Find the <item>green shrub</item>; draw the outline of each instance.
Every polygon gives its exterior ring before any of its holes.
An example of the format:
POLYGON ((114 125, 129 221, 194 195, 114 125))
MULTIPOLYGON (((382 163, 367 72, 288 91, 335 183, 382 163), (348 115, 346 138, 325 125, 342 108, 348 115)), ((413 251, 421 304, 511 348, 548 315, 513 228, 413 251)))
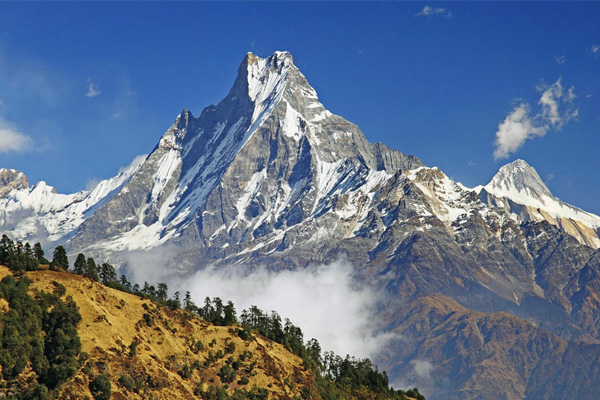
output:
POLYGON ((111 395, 111 384, 110 380, 107 375, 102 375, 98 376, 93 380, 89 383, 89 388, 91 393, 95 400, 106 400, 110 399, 111 395))
POLYGON ((125 374, 121 374, 118 381, 119 385, 129 391, 135 391, 135 384, 134 380, 130 376, 125 374))

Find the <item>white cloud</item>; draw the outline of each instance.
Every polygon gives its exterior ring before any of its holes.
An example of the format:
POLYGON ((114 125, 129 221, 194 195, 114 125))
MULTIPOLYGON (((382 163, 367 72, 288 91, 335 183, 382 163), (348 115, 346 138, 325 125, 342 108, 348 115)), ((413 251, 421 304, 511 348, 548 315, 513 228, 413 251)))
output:
POLYGON ((595 45, 591 45, 589 49, 590 54, 597 57, 600 57, 600 44, 593 44, 595 45))
POLYGON ((88 85, 88 90, 86 94, 87 97, 92 98, 101 94, 101 92, 98 87, 97 85, 92 82, 89 82, 88 85))
POLYGON ((434 366, 430 362, 423 360, 412 360, 410 364, 413 365, 414 373, 420 378, 430 380, 432 371, 434 370, 434 366))
POLYGON ((551 85, 544 84, 538 85, 537 90, 542 93, 538 103, 540 110, 535 116, 531 117, 531 106, 526 103, 521 103, 512 110, 498 127, 495 143, 494 160, 506 158, 520 148, 526 140, 543 136, 551 129, 559 130, 567 123, 578 116, 578 110, 573 105, 573 101, 576 97, 573 86, 565 92, 560 78, 551 85))
POLYGON ((543 93, 538 103, 542 108, 541 120, 548 122, 554 128, 559 129, 578 115, 578 110, 572 107, 572 103, 576 96, 574 92, 574 87, 569 88, 569 89, 565 95, 561 82, 561 77, 554 84, 550 85, 539 85, 537 90, 543 93), (559 110, 559 103, 564 105, 567 109, 561 112, 559 110))
POLYGON ((555 62, 558 64, 565 64, 567 60, 565 55, 561 55, 559 56, 555 55, 554 58, 555 62))
POLYGON ((298 270, 271 271, 266 268, 248 268, 237 265, 209 268, 197 272, 186 280, 160 275, 165 272, 164 265, 160 260, 168 258, 168 251, 161 253, 156 253, 148 257, 136 253, 129 256, 127 271, 134 281, 167 282, 172 291, 178 290, 181 294, 189 290, 195 303, 201 305, 206 297, 219 297, 225 301, 233 300, 238 313, 254 304, 265 311, 275 310, 282 318, 288 318, 303 331, 305 340, 316 337, 324 351, 333 351, 338 354, 373 358, 381 352, 389 342, 397 336, 393 333, 381 333, 378 321, 375 316, 377 307, 381 300, 379 292, 363 284, 359 286, 355 280, 353 268, 349 263, 343 260, 326 265, 316 266, 298 270), (156 268, 148 267, 156 264, 156 268))
POLYGON ((15 128, 3 120, 0 120, 0 153, 15 152, 24 152, 32 149, 33 140, 28 136, 20 132, 15 128))
POLYGON ((508 115, 503 122, 499 124, 495 142, 496 148, 494 152, 494 158, 499 159, 508 157, 510 153, 517 151, 527 139, 536 136, 541 136, 545 135, 546 131, 543 127, 534 126, 534 124, 529 116, 530 110, 530 106, 525 103, 521 103, 508 115))
POLYGON ((438 7, 432 7, 428 5, 426 5, 420 12, 415 15, 415 17, 425 16, 426 17, 438 16, 442 16, 446 18, 452 18, 452 13, 444 8, 438 7))

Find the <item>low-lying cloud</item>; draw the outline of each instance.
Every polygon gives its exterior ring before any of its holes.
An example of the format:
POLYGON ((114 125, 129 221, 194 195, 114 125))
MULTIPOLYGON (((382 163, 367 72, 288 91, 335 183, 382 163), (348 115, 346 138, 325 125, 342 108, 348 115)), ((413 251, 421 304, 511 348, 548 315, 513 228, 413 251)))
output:
POLYGON ((522 102, 513 108, 513 109, 499 125, 496 133, 495 148, 493 155, 495 160, 506 158, 512 153, 516 152, 526 141, 538 137, 545 136, 550 129, 559 130, 578 115, 578 109, 574 108, 573 102, 576 97, 573 86, 564 91, 560 77, 553 85, 542 84, 536 88, 541 94, 538 104, 539 110, 533 117, 531 106, 527 103, 522 102))
POLYGON ((171 291, 178 290, 182 295, 189 290, 193 300, 198 305, 202 305, 206 296, 219 297, 225 301, 233 300, 238 313, 252 305, 269 312, 275 310, 282 318, 288 318, 303 331, 305 339, 316 338, 324 351, 333 351, 340 355, 350 354, 357 357, 375 358, 395 336, 393 333, 382 333, 376 316, 378 305, 381 300, 380 294, 371 287, 357 283, 353 268, 348 262, 341 260, 330 264, 311 267, 299 270, 273 271, 263 267, 249 269, 243 266, 210 267, 197 272, 191 277, 184 280, 161 273, 164 269, 147 268, 167 254, 163 253, 148 253, 132 254, 128 261, 128 272, 134 281, 139 283, 164 281, 168 283, 171 291))
POLYGON ((414 373, 420 378, 430 380, 432 371, 434 370, 434 366, 429 361, 423 360, 412 360, 411 363, 413 366, 414 373))

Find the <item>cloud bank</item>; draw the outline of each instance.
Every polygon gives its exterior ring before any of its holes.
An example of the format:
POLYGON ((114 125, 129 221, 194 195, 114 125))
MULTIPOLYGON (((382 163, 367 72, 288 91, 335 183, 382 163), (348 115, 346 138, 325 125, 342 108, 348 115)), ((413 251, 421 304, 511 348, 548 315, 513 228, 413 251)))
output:
POLYGON ((24 152, 32 149, 33 141, 29 136, 25 135, 6 122, 0 119, 0 153, 17 152, 24 152))
POLYGON ((142 254, 131 256, 128 268, 128 272, 134 281, 142 284, 145 279, 149 282, 167 282, 172 293, 177 289, 182 294, 189 290, 193 300, 197 305, 202 305, 206 296, 219 297, 225 301, 233 301, 239 314, 242 310, 254 305, 268 312, 274 310, 283 318, 288 318, 303 331, 305 341, 316 337, 324 351, 332 351, 343 356, 347 354, 362 358, 366 357, 375 358, 396 335, 392 333, 381 333, 379 323, 376 317, 378 304, 382 299, 374 289, 364 285, 358 287, 352 266, 343 260, 326 265, 310 267, 300 270, 271 271, 266 268, 257 268, 249 269, 243 266, 211 267, 197 272, 190 278, 185 280, 161 275, 165 268, 147 268, 166 254, 142 254))
POLYGON ((560 78, 552 85, 541 84, 535 89, 542 94, 538 103, 539 112, 531 117, 532 110, 530 104, 522 102, 515 107, 498 126, 496 134, 494 157, 495 160, 506 158, 512 153, 516 152, 526 141, 538 137, 545 136, 550 129, 559 130, 578 115, 578 109, 574 108, 573 101, 576 97, 573 86, 565 91, 560 78))

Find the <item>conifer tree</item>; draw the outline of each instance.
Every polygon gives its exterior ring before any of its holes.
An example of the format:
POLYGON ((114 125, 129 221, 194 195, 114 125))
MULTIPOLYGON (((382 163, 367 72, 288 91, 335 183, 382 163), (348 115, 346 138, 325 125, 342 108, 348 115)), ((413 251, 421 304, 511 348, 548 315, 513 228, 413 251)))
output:
POLYGON ((186 292, 183 303, 185 311, 193 311, 196 307, 191 298, 191 295, 189 291, 186 291, 186 292))
POLYGON ((8 265, 11 254, 14 252, 13 247, 14 245, 11 239, 6 235, 2 235, 2 237, 0 240, 0 264, 8 265))
POLYGON ((116 281, 117 281, 117 275, 113 266, 108 263, 103 263, 100 268, 100 279, 102 283, 106 285, 111 282, 116 281))
POLYGON ((166 301, 168 297, 168 285, 165 283, 158 283, 157 289, 157 293, 156 294, 160 301, 161 300, 166 301))
POLYGON ((88 258, 84 269, 84 276, 85 276, 94 280, 94 281, 98 281, 99 280, 98 273, 98 268, 93 258, 89 257, 91 258, 88 258))
POLYGON ((61 246, 57 246, 54 250, 53 256, 52 265, 56 267, 59 267, 65 270, 65 271, 68 270, 69 266, 68 258, 65 249, 61 246))
POLYGON ((40 263, 47 263, 47 261, 44 257, 45 254, 43 249, 40 243, 38 242, 34 244, 33 249, 34 256, 36 260, 40 263))
POLYGON ((125 288, 130 289, 132 288, 131 284, 127 279, 127 278, 123 273, 120 277, 120 282, 125 288))
POLYGON ((86 261, 85 255, 81 253, 79 253, 74 264, 74 273, 76 274, 83 275, 85 272, 87 262, 86 261))

